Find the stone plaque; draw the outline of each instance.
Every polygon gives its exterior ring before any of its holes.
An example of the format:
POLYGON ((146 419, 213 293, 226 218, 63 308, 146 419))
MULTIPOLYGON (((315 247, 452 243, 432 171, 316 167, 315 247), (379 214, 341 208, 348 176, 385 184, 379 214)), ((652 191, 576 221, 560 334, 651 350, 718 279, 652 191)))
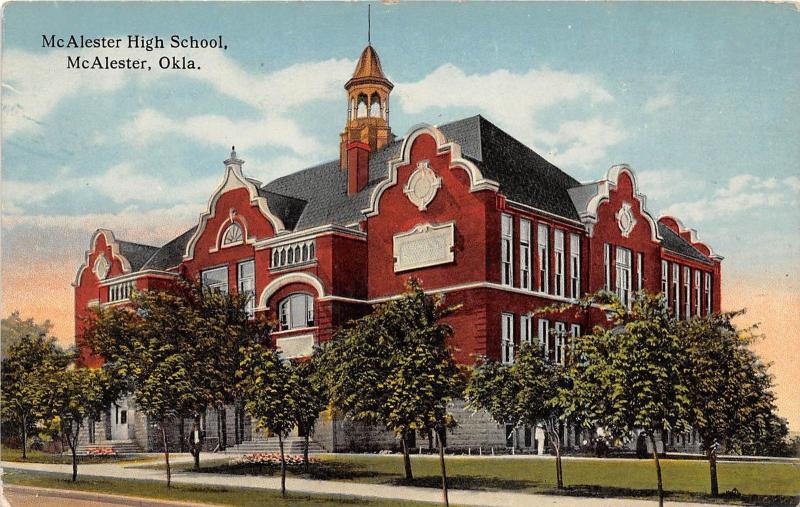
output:
POLYGON ((452 262, 454 258, 454 221, 445 224, 433 225, 428 223, 419 225, 407 232, 395 235, 393 239, 395 265, 394 263, 394 271, 399 272, 452 262))

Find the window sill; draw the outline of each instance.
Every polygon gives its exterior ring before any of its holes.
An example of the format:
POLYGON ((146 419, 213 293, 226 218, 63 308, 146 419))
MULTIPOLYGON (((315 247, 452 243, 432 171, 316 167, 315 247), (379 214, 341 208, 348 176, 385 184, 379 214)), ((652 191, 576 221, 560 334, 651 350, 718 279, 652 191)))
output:
POLYGON ((303 268, 316 265, 317 263, 317 259, 306 261, 301 263, 297 263, 285 266, 277 267, 270 267, 269 269, 270 273, 278 273, 290 271, 296 269, 303 268))
POLYGON ((318 328, 318 326, 313 326, 309 327, 302 327, 272 332, 270 335, 273 336, 280 336, 289 335, 297 333, 306 333, 316 331, 318 328))

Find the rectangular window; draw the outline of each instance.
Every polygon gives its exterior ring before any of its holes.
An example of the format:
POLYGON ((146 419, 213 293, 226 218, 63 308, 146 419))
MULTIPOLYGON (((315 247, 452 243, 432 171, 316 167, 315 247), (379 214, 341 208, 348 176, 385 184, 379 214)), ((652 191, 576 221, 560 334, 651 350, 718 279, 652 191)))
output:
POLYGON ((548 320, 544 319, 538 319, 538 334, 539 344, 542 349, 544 357, 547 358, 549 357, 549 343, 550 325, 548 320))
POLYGON ((683 272, 683 301, 684 307, 683 314, 684 318, 688 320, 691 316, 691 295, 690 291, 691 275, 691 269, 688 267, 684 267, 683 272))
POLYGON ((254 316, 255 308, 255 278, 254 263, 253 259, 248 261, 240 262, 237 266, 237 290, 240 295, 247 295, 248 298, 245 309, 250 317, 254 316))
POLYGON ((228 266, 224 266, 203 271, 201 274, 202 287, 214 290, 218 290, 224 293, 228 293, 228 266))
POLYGON ((520 288, 531 290, 531 221, 522 218, 520 221, 520 288))
MULTIPOLYGON (((574 339, 581 336, 581 326, 578 324, 571 324, 570 329, 570 338, 571 336, 570 345, 570 352, 572 355, 574 348, 574 339)), ((586 365, 587 362, 584 356, 580 358, 581 364, 586 365)))
POLYGON ((549 227, 544 224, 539 224, 537 233, 539 272, 539 290, 546 293, 549 292, 549 227))
POLYGON ((501 247, 501 283, 504 285, 513 285, 513 219, 510 215, 502 214, 501 217, 502 226, 501 247))
POLYGON ((698 270, 694 270, 694 301, 695 309, 694 313, 697 317, 701 315, 701 272, 698 270))
POLYGON ((622 304, 629 308, 631 301, 631 266, 632 254, 630 250, 622 247, 616 247, 616 292, 622 304))
POLYGON ((555 229, 554 233, 555 253, 555 294, 559 296, 564 296, 565 286, 565 242, 564 231, 555 229))
POLYGON ((604 247, 604 290, 611 291, 611 245, 605 242, 604 247))
POLYGON ((525 315, 520 315, 520 341, 528 344, 532 344, 532 317, 529 314, 525 315))
POLYGON ((661 260, 662 267, 661 288, 662 295, 665 301, 668 301, 669 274, 668 262, 661 260))
POLYGON ((554 360, 559 364, 564 365, 565 363, 566 324, 562 322, 555 322, 555 337, 554 360))
POLYGON ((676 318, 680 318, 680 285, 679 281, 680 275, 680 268, 678 264, 672 264, 672 276, 673 274, 672 283, 673 309, 676 318))
POLYGON ((712 304, 712 277, 711 273, 705 273, 705 281, 706 303, 706 314, 711 315, 713 311, 712 304))
POLYGON ((513 314, 503 313, 501 316, 501 361, 505 364, 509 364, 513 362, 514 354, 514 340, 513 342, 514 328, 513 323, 514 319, 513 314))
POLYGON ((581 267, 580 236, 577 234, 570 234, 570 257, 571 297, 576 298, 576 299, 581 297, 581 267))
POLYGON ((641 292, 643 289, 643 274, 644 270, 643 253, 639 252, 641 253, 637 253, 637 267, 636 265, 637 272, 637 291, 641 292))

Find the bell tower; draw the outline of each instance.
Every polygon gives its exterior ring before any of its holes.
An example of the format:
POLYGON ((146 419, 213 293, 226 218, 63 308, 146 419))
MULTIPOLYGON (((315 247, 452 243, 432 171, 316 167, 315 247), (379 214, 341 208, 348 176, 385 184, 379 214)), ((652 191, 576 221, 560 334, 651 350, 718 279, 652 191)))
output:
POLYGON ((352 77, 348 80, 344 87, 347 93, 348 105, 346 126, 341 134, 340 151, 340 165, 342 169, 348 168, 348 148, 355 140, 364 150, 368 145, 370 153, 383 147, 392 139, 391 131, 389 125, 389 95, 394 85, 388 80, 383 72, 379 57, 369 42, 362 52, 352 77))

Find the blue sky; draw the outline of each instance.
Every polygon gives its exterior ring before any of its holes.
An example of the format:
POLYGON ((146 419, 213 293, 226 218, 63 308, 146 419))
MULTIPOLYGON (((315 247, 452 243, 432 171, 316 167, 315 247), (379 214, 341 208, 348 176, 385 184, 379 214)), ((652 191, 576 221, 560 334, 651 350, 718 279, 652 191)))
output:
MULTIPOLYGON (((725 306, 751 308, 750 321, 762 321, 770 343, 763 348, 787 390, 793 366, 786 357, 800 354, 798 339, 798 263, 800 228, 800 11, 793 5, 741 3, 438 3, 406 3, 372 6, 372 41, 395 88, 391 101, 391 125, 398 136, 418 122, 441 123, 480 113, 582 181, 602 178, 611 165, 625 161, 635 169, 653 214, 674 213, 725 257, 725 306)), ((230 144, 236 144, 248 174, 265 181, 312 163, 336 158, 345 105, 343 87, 366 40, 366 5, 362 3, 19 3, 4 5, 3 62, 3 310, 50 311, 64 336, 72 326, 61 318, 74 272, 94 228, 109 227, 124 239, 160 244, 192 225, 219 179, 230 144), (42 48, 42 34, 106 36, 148 35, 223 36, 228 51, 55 50, 42 48), (65 69, 68 54, 158 59, 162 55, 195 57, 201 71, 78 71, 65 69), (20 289, 32 279, 34 266, 55 276, 47 291, 51 305, 34 304, 20 289)), ((800 401, 795 398, 785 411, 800 413, 800 401)))

